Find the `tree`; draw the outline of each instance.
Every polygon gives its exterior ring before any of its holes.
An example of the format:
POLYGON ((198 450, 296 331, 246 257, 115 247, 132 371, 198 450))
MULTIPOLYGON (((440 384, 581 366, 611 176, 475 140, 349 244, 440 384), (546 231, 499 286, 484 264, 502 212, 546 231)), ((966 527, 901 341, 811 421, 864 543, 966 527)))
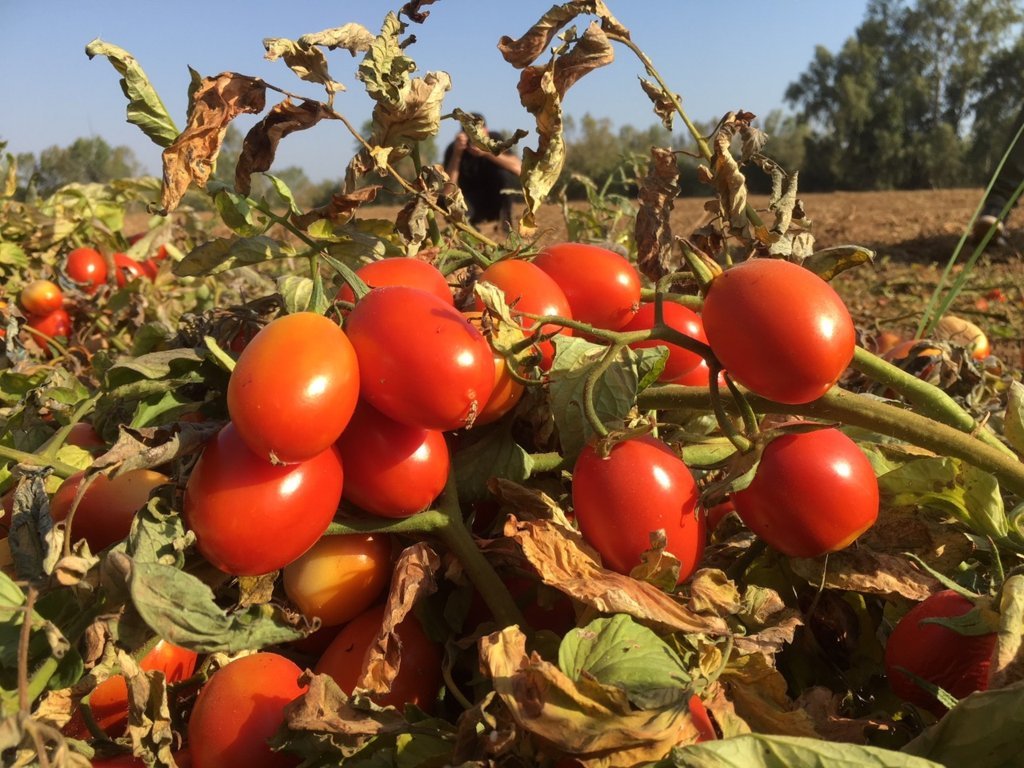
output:
POLYGON ((138 175, 141 169, 131 149, 125 146, 112 147, 101 137, 77 138, 70 146, 63 148, 52 146, 43 150, 34 165, 33 175, 40 194, 47 195, 68 183, 99 183, 138 175))

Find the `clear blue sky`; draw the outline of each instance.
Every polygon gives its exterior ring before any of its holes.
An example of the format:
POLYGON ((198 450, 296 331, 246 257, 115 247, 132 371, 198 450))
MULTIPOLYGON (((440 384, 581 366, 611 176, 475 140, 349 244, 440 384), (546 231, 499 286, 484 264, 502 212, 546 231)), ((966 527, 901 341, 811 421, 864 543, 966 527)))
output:
MULTIPOLYGON (((83 47, 96 36, 130 51, 142 65, 180 128, 184 126, 190 65, 204 76, 230 70, 258 77, 295 92, 320 98, 323 90, 298 80, 282 62, 264 61, 263 37, 294 37, 356 21, 377 33, 387 11, 401 8, 401 0, 196 1, 108 0, 0 0, 0 139, 9 141, 8 151, 37 153, 52 145, 66 146, 79 136, 99 135, 113 145, 129 145, 148 172, 159 172, 160 149, 125 120, 125 102, 116 73, 106 59, 87 60, 83 47)), ((783 105, 784 90, 809 66, 816 44, 836 52, 862 21, 867 0, 736 0, 724 4, 689 0, 606 0, 608 6, 650 57, 696 121, 706 121, 741 108, 762 116, 783 105)), ((532 118, 520 105, 516 88, 519 73, 502 59, 496 46, 501 35, 520 37, 552 4, 550 0, 441 0, 425 8, 431 15, 424 25, 409 25, 418 41, 408 49, 421 74, 435 69, 449 72, 453 85, 443 108, 484 112, 492 129, 533 128, 532 118)), ((616 62, 586 76, 568 92, 563 108, 570 116, 610 117, 616 127, 628 123, 643 129, 658 121, 637 82, 643 70, 629 50, 616 46, 616 62)), ((330 122, 283 140, 275 166, 300 165, 313 180, 339 177, 353 150, 353 141, 341 125, 330 122)), ((327 53, 332 76, 349 90, 338 95, 334 106, 358 126, 368 117, 372 105, 353 76, 359 60, 342 51, 327 53)), ((438 141, 441 148, 455 135, 456 123, 445 121, 438 141)), ((245 131, 256 118, 242 117, 237 124, 245 131)), ((525 145, 536 146, 533 134, 525 145)))

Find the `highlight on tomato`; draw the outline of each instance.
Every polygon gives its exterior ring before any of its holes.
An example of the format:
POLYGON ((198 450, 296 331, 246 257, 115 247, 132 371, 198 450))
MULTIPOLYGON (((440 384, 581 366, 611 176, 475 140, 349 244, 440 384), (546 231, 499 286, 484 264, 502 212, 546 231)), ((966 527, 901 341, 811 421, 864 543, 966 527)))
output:
POLYGON ((83 291, 89 295, 95 294, 101 285, 107 282, 108 268, 106 261, 99 251, 90 247, 80 247, 69 252, 64 262, 64 272, 71 280, 80 285, 83 291))
POLYGON ((135 280, 145 278, 146 274, 140 262, 123 253, 115 253, 112 258, 115 269, 115 278, 118 287, 122 287, 135 280))
MULTIPOLYGON (((668 348, 668 358, 658 380, 663 383, 675 383, 703 362, 706 371, 706 362, 702 356, 679 345, 657 340, 649 340, 630 344, 631 349, 662 347, 668 348)), ((693 339, 707 344, 707 340, 700 317, 697 313, 686 307, 671 301, 663 301, 662 306, 662 320, 665 325, 693 339)), ((626 331, 651 330, 655 325, 655 303, 642 303, 634 317, 619 330, 626 331)))
POLYGON ((45 279, 36 279, 26 285, 19 293, 19 303, 21 307, 27 314, 37 316, 46 316, 63 307, 64 296, 60 288, 52 281, 45 279))
MULTIPOLYGON (((390 257, 371 262, 358 268, 355 272, 371 289, 384 286, 403 286, 421 289, 433 294, 447 303, 454 305, 452 293, 445 276, 433 265, 420 259, 409 257, 390 257)), ((336 300, 340 301, 355 302, 353 290, 347 284, 343 284, 337 293, 336 300)))

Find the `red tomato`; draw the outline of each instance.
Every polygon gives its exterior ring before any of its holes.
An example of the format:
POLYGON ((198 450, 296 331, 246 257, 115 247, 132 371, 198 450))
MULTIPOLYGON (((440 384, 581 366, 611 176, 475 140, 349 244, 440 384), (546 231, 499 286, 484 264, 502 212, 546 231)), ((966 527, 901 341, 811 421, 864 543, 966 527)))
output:
POLYGON ((85 422, 79 422, 73 425, 64 442, 68 445, 76 446, 95 454, 107 447, 96 431, 92 424, 85 422))
POLYGON ((306 691, 297 681, 303 671, 291 661, 277 654, 262 652, 235 660, 215 672, 198 695, 188 723, 188 738, 194 768, 224 768, 228 766, 244 766, 248 768, 286 768, 297 765, 302 761, 298 755, 272 751, 267 743, 284 722, 284 707, 306 691))
POLYGON ((602 557, 605 567, 627 575, 640 562, 642 553, 651 548, 650 533, 664 528, 667 539, 667 550, 680 561, 680 583, 692 574, 702 557, 705 540, 705 519, 697 510, 699 500, 696 484, 688 468, 677 455, 662 442, 649 435, 617 442, 607 459, 601 459, 593 445, 586 446, 575 463, 572 484, 572 496, 576 519, 583 537, 602 557))
POLYGON ((963 635, 937 624, 927 623, 926 619, 959 617, 973 610, 974 602, 950 589, 932 595, 909 611, 898 623, 889 637, 885 651, 885 666, 891 689, 902 699, 915 704, 941 717, 946 708, 899 667, 942 688, 958 699, 975 692, 988 689, 991 660, 998 634, 963 635))
POLYGON ((42 279, 37 279, 26 285, 21 291, 19 297, 19 304, 28 315, 47 316, 63 307, 63 294, 60 288, 50 280, 42 279))
POLYGON ((347 319, 346 329, 359 360, 360 392, 363 398, 384 414, 402 423, 441 431, 470 426, 489 398, 494 386, 493 353, 487 341, 459 311, 432 294, 413 288, 394 286, 374 289, 359 301, 347 319))
MULTIPOLYGON (((568 299, 558 283, 533 263, 514 259, 506 259, 495 263, 485 269, 477 279, 493 284, 504 292, 506 302, 512 309, 513 318, 521 312, 543 316, 556 316, 572 319, 573 315, 568 299)), ((545 341, 538 346, 542 358, 540 367, 545 371, 550 368, 554 355, 554 344, 550 341, 545 341)), ((558 332, 571 337, 573 331, 554 324, 543 324, 541 333, 548 334, 558 332)), ((519 323, 526 329, 534 328, 535 320, 522 318, 519 323)), ((483 303, 477 298, 475 307, 478 311, 484 308, 483 303)))
POLYGON ((227 396, 228 410, 236 429, 250 449, 264 459, 276 463, 300 462, 319 455, 336 441, 351 418, 359 393, 359 366, 354 349, 344 331, 330 319, 311 311, 279 317, 263 328, 243 349, 229 381, 227 396))
POLYGON ((115 268, 115 276, 118 287, 122 287, 133 280, 145 278, 145 271, 140 263, 126 254, 122 253, 116 253, 112 256, 115 268))
POLYGON ((283 575, 284 589, 290 600, 309 618, 318 617, 325 626, 339 625, 348 622, 375 602, 388 584, 392 570, 390 536, 381 534, 325 535, 307 552, 284 568, 283 575))
POLYGON ((694 693, 688 701, 688 707, 691 718, 698 731, 699 735, 697 741, 701 742, 713 740, 717 740, 718 736, 709 714, 707 710, 699 696, 694 693))
POLYGON ((67 338, 71 333, 71 320, 66 310, 59 308, 48 314, 40 316, 32 315, 27 318, 26 325, 31 330, 27 331, 38 345, 48 349, 47 344, 48 339, 67 338))
POLYGON ((618 330, 630 322, 640 305, 641 293, 641 280, 636 268, 618 253, 598 246, 576 243, 562 243, 546 247, 533 259, 533 263, 551 277, 563 290, 571 308, 573 318, 598 328, 618 330))
MULTIPOLYGON (((393 706, 401 710, 406 704, 412 704, 426 711, 430 711, 442 682, 441 673, 442 653, 440 647, 427 636, 415 615, 410 614, 396 629, 401 643, 401 662, 399 671, 388 692, 372 699, 381 706, 393 706)), ((319 674, 326 674, 333 678, 343 692, 351 695, 365 666, 370 648, 382 627, 385 605, 378 605, 361 614, 346 625, 320 658, 314 671, 319 674)))
POLYGON ((713 280, 705 297, 702 318, 709 343, 719 360, 736 382, 764 397, 780 403, 797 404, 809 402, 823 395, 837 380, 852 359, 855 345, 855 329, 846 306, 829 284, 808 270, 780 259, 755 258, 728 269, 713 280))
POLYGON ((788 556, 809 558, 840 550, 849 545, 876 521, 879 505, 879 490, 872 466, 856 443, 837 429, 825 428, 808 432, 784 434, 774 439, 766 446, 752 482, 747 488, 732 494, 735 510, 744 523, 770 546, 788 556))
POLYGON ((93 248, 84 247, 73 250, 69 253, 65 261, 64 270, 70 279, 83 286, 84 293, 92 295, 107 281, 108 270, 106 262, 101 254, 93 248))
MULTIPOLYGON (((524 386, 512 376, 504 356, 494 352, 495 383, 491 395, 483 409, 476 418, 475 425, 480 426, 494 422, 515 407, 521 398, 524 391, 524 386)), ((466 317, 476 328, 481 329, 482 312, 463 312, 466 317)))
POLYGON ((427 509, 442 491, 447 481, 450 464, 449 451, 442 432, 404 424, 391 419, 362 401, 356 409, 351 421, 337 443, 346 472, 344 498, 361 509, 372 514, 393 518, 406 517, 427 509))
POLYGON ((197 547, 204 557, 222 571, 236 575, 259 575, 272 572, 292 562, 316 543, 332 520, 340 501, 343 483, 342 463, 336 449, 332 446, 313 458, 292 465, 272 465, 248 449, 232 424, 228 424, 208 443, 190 475, 185 489, 183 512, 187 524, 195 532, 197 547))
MULTIPOLYGON (((116 738, 125 733, 128 717, 128 688, 124 675, 113 675, 96 686, 89 696, 89 706, 97 725, 111 737, 116 738)), ((138 662, 142 671, 162 671, 168 683, 178 682, 191 676, 195 668, 197 653, 161 640, 138 662)), ((76 711, 64 729, 65 733, 76 738, 89 738, 90 734, 80 710, 76 711)))
MULTIPOLYGON (((454 304, 452 294, 445 277, 436 267, 420 259, 403 257, 392 257, 378 260, 367 264, 356 270, 356 274, 371 288, 386 286, 403 286, 420 289, 436 295, 447 304, 454 304)), ((351 302, 355 301, 354 294, 348 285, 344 283, 338 292, 335 300, 351 302)))
MULTIPOLYGON (((140 469, 122 473, 111 479, 102 474, 94 475, 75 512, 71 527, 71 534, 74 540, 85 539, 88 543, 91 551, 95 553, 123 539, 128 535, 136 512, 146 505, 153 489, 168 482, 168 477, 152 470, 140 469)), ((51 516, 55 522, 65 521, 84 476, 84 471, 70 476, 58 488, 51 501, 51 516)))
MULTIPOLYGON (((650 340, 629 345, 634 349, 648 348, 662 346, 669 350, 669 355, 664 369, 658 380, 664 383, 675 383, 682 377, 694 369, 703 361, 707 370, 706 361, 699 355, 675 344, 670 344, 663 341, 650 340)), ((699 315, 686 307, 673 302, 665 301, 662 305, 664 324, 696 340, 707 343, 707 339, 699 315)), ((655 303, 643 303, 636 314, 621 330, 626 331, 648 330, 654 328, 655 312, 655 303)))

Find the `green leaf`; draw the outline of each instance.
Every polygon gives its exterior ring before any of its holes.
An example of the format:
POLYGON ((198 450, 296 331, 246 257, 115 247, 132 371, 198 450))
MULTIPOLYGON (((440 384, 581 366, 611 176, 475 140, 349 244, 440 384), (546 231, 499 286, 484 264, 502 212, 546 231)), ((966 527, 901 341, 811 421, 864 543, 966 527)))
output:
POLYGON ((1007 404, 1005 412, 1003 430, 1005 437, 1015 451, 1019 454, 1024 453, 1024 385, 1016 381, 1011 381, 1007 395, 1007 404))
POLYGON ((559 648, 558 663, 562 671, 569 677, 578 682, 584 673, 605 685, 618 686, 625 690, 633 704, 644 709, 662 707, 679 701, 688 696, 691 678, 677 654, 651 630, 637 623, 627 615, 620 614, 612 617, 594 620, 585 627, 574 629, 567 633, 559 648))
POLYGON ((312 311, 312 302, 314 291, 314 284, 311 278, 295 275, 284 275, 278 279, 278 290, 283 298, 286 312, 290 314, 307 311, 312 311))
POLYGON ((29 260, 24 250, 18 244, 3 241, 0 245, 0 264, 6 264, 23 270, 29 266, 29 260))
POLYGON ((253 216, 254 212, 247 197, 236 193, 227 188, 220 188, 214 196, 214 203, 223 221, 230 229, 243 238, 250 238, 258 236, 265 231, 270 223, 269 221, 257 222, 253 216))
MULTIPOLYGON (((944 768, 939 763, 881 748, 834 742, 803 737, 757 735, 749 734, 718 741, 710 741, 672 750, 670 757, 655 764, 655 768, 903 768, 944 768)), ((975 767, 975 763, 969 761, 958 765, 975 767)))
POLYGON ((150 500, 147 505, 136 513, 127 541, 127 553, 136 562, 160 563, 181 568, 184 564, 184 549, 194 540, 194 535, 186 533, 181 515, 171 509, 164 499, 157 497, 150 500))
POLYGON ((240 266, 257 264, 277 259, 287 258, 295 255, 294 248, 266 236, 246 237, 219 238, 206 242, 194 249, 174 265, 174 273, 179 276, 196 276, 217 274, 240 266))
POLYGON ((298 639, 304 636, 305 632, 288 623, 281 609, 268 605, 252 606, 245 610, 228 613, 219 607, 209 586, 194 576, 171 566, 150 562, 133 562, 129 586, 132 601, 137 611, 151 629, 165 640, 200 653, 234 653, 298 639))
POLYGON ((264 173, 264 177, 270 181, 272 190, 276 193, 280 200, 286 204, 290 212, 295 215, 301 215, 301 210, 299 207, 292 191, 283 180, 272 174, 264 173))
POLYGON ((512 437, 509 424, 500 422, 489 428, 468 431, 467 438, 453 458, 454 469, 460 498, 466 501, 478 500, 487 494, 487 482, 494 477, 500 477, 513 482, 524 482, 530 475, 532 467, 532 458, 512 437))
POLYGON ((842 272, 866 263, 873 263, 875 256, 875 252, 861 246, 851 245, 844 245, 827 248, 817 251, 803 260, 800 264, 816 274, 824 280, 829 281, 842 272))
POLYGON ((106 56, 112 65, 122 76, 120 83, 122 90, 129 101, 127 112, 127 121, 138 126, 152 141, 162 147, 169 147, 180 133, 142 68, 131 54, 118 46, 104 42, 97 38, 87 45, 85 51, 90 59, 98 55, 106 56))

